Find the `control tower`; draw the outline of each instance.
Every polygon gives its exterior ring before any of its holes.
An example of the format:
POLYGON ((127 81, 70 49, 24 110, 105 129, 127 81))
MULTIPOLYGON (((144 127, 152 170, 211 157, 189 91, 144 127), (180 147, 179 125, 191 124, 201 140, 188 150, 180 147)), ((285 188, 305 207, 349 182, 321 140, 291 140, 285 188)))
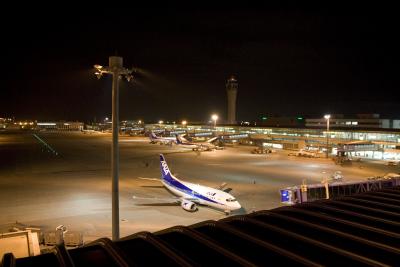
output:
POLYGON ((227 95, 227 102, 228 100, 227 107, 228 107, 227 114, 227 123, 230 124, 236 124, 236 101, 237 97, 238 83, 235 77, 231 76, 227 81, 226 85, 227 95))

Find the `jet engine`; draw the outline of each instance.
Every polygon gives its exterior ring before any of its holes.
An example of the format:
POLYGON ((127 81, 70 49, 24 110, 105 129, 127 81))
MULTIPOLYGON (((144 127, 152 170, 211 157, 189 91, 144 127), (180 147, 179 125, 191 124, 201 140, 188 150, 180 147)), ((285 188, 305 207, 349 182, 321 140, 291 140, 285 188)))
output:
POLYGON ((193 202, 188 200, 184 200, 181 202, 181 206, 184 210, 188 211, 193 212, 197 210, 197 205, 193 202))

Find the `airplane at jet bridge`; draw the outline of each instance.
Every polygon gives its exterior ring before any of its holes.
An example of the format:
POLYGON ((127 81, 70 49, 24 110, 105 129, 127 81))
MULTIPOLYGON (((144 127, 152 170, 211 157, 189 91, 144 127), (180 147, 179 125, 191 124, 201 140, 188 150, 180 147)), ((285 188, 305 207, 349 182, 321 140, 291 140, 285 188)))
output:
POLYGON ((149 135, 150 143, 155 144, 160 143, 158 144, 173 145, 171 144, 176 143, 176 138, 174 137, 160 137, 156 135, 152 130, 149 135))
POLYGON ((211 151, 215 149, 219 149, 221 148, 217 146, 212 143, 217 140, 220 137, 214 137, 204 142, 190 142, 183 137, 183 135, 176 135, 176 144, 186 148, 189 148, 193 150, 194 151, 211 151))

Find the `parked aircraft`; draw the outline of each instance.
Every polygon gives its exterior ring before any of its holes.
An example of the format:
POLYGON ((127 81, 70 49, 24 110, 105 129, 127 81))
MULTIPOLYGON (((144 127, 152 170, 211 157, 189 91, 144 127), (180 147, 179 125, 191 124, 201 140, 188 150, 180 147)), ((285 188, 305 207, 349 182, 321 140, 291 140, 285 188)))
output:
POLYGON ((219 138, 217 137, 215 137, 208 140, 204 142, 190 142, 187 140, 181 135, 176 135, 176 143, 181 146, 183 147, 190 148, 195 151, 209 151, 220 148, 213 144, 211 143, 215 141, 219 138))
POLYGON ((149 139, 150 139, 150 143, 154 144, 158 143, 160 144, 173 145, 171 144, 176 143, 176 138, 174 137, 161 137, 157 136, 154 132, 150 132, 149 139))
POLYGON ((205 205, 219 210, 223 210, 227 215, 232 211, 240 209, 241 206, 237 200, 231 195, 228 193, 233 189, 229 188, 225 188, 227 184, 223 183, 219 188, 214 188, 182 181, 174 176, 171 172, 163 155, 160 153, 160 159, 161 179, 147 178, 140 178, 143 179, 158 180, 172 193, 178 197, 171 198, 144 198, 133 196, 134 199, 141 200, 152 200, 153 203, 144 204, 144 205, 157 206, 161 205, 180 204, 184 210, 193 212, 198 209, 197 205, 205 205), (155 200, 158 203, 154 203, 155 200))

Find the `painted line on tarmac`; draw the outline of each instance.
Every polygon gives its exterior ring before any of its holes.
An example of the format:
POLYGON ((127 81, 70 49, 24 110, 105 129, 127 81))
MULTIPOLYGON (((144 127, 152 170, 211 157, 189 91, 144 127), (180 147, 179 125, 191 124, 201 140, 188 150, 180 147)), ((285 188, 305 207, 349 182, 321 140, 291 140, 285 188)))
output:
POLYGON ((56 151, 48 144, 41 138, 38 135, 34 134, 32 135, 42 144, 50 151, 51 151, 53 154, 58 155, 58 152, 56 151))

